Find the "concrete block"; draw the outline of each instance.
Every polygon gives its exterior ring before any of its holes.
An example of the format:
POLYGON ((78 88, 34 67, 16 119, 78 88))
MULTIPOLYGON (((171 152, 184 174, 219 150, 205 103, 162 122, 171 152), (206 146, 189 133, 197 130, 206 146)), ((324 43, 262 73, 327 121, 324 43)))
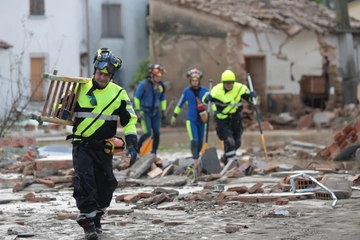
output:
POLYGON ((220 163, 219 159, 217 155, 216 148, 212 147, 205 150, 204 154, 201 157, 201 158, 203 165, 203 172, 209 174, 216 173, 216 174, 221 172, 222 169, 220 163))

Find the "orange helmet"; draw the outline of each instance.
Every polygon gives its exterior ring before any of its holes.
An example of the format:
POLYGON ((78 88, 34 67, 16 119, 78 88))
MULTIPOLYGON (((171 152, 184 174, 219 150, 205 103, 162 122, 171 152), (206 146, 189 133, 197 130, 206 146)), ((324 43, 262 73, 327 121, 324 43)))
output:
POLYGON ((153 64, 155 65, 150 65, 149 68, 149 73, 159 77, 163 76, 166 72, 165 68, 160 64, 153 64))

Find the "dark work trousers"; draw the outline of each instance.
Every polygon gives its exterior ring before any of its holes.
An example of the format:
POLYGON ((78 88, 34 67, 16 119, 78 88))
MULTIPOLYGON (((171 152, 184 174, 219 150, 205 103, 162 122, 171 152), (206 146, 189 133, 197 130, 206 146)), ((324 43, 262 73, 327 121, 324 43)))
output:
POLYGON ((140 137, 138 143, 138 149, 140 150, 143 144, 151 135, 152 130, 153 140, 151 153, 157 154, 156 153, 159 145, 160 139, 160 130, 161 122, 160 113, 161 112, 157 111, 153 114, 151 114, 145 111, 143 117, 141 121, 141 125, 143 130, 143 134, 140 137))
POLYGON ((230 114, 228 118, 221 120, 223 119, 217 119, 216 117, 216 132, 219 139, 224 141, 224 152, 227 153, 232 151, 236 151, 241 145, 241 138, 243 133, 242 114, 240 113, 236 113, 232 115, 231 116, 230 114))
POLYGON ((112 163, 113 155, 106 154, 104 151, 104 141, 98 141, 88 142, 84 141, 79 142, 73 141, 73 164, 75 172, 74 177, 72 181, 74 189, 73 196, 75 198, 77 207, 80 211, 80 213, 90 213, 94 211, 108 207, 112 199, 113 193, 117 187, 118 184, 116 178, 114 177, 112 163))

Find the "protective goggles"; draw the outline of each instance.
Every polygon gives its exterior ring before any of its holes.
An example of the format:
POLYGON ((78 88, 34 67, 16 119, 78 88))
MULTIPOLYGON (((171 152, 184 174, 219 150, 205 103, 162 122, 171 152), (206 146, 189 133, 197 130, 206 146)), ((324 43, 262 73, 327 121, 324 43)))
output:
POLYGON ((195 72, 191 72, 193 73, 190 73, 189 78, 191 80, 197 81, 200 80, 201 76, 200 73, 195 72))
POLYGON ((110 74, 114 74, 116 71, 116 67, 113 65, 117 62, 113 63, 105 62, 96 60, 94 64, 94 67, 97 69, 101 70, 105 70, 110 74))
POLYGON ((224 84, 234 84, 235 81, 223 81, 224 84))

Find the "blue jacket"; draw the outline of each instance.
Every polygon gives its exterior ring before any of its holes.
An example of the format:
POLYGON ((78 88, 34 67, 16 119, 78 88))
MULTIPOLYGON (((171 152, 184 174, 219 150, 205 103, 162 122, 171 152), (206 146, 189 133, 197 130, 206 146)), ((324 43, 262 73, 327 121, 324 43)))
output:
POLYGON ((201 119, 197 110, 196 91, 198 96, 197 96, 200 101, 203 97, 208 91, 207 87, 202 86, 197 90, 195 90, 190 87, 188 87, 184 89, 180 98, 177 105, 174 110, 174 115, 177 116, 180 112, 183 105, 186 102, 188 106, 187 116, 186 119, 192 121, 196 122, 197 121, 201 122, 201 119))
POLYGON ((162 81, 159 82, 157 90, 154 91, 153 84, 150 79, 151 78, 148 78, 144 80, 140 82, 140 83, 136 88, 136 89, 134 97, 134 106, 135 110, 139 110, 152 114, 156 113, 159 109, 160 106, 160 110, 165 111, 166 109, 166 104, 165 87, 162 81))

